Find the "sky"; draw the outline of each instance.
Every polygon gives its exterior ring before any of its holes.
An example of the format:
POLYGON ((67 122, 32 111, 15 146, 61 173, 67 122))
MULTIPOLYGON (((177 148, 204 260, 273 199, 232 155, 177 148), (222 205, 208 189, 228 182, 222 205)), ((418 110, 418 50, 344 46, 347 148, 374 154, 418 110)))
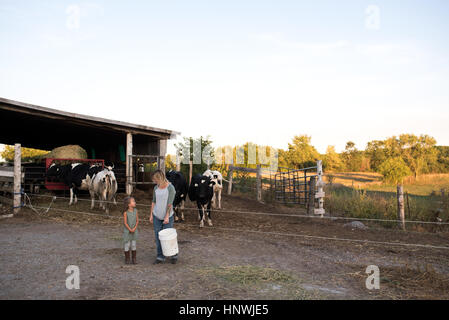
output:
MULTIPOLYGON (((234 0, 218 1, 206 0, 90 1, 0 0, 0 97, 67 111, 180 131, 183 136, 210 136, 215 146, 240 145, 248 141, 285 149, 295 135, 307 134, 312 137, 312 144, 323 154, 329 144, 342 152, 347 141, 354 141, 359 149, 364 149, 368 141, 385 138, 403 133, 428 134, 436 138, 439 145, 449 145, 449 1, 444 0, 298 1, 234 0)), ((168 153, 174 153, 174 140, 169 142, 168 153)))

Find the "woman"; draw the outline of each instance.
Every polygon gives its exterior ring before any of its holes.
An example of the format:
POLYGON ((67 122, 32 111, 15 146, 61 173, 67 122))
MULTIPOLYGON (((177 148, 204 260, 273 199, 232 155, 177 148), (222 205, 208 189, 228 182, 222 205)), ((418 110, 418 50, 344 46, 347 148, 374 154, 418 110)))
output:
MULTIPOLYGON (((161 170, 157 170, 152 174, 152 179, 156 184, 153 191, 153 196, 150 217, 150 223, 153 223, 156 243, 157 251, 157 257, 154 263, 155 264, 161 263, 165 261, 165 257, 163 254, 159 237, 159 231, 168 228, 173 228, 174 218, 173 203, 176 192, 174 187, 166 178, 165 173, 161 170)), ((171 263, 176 263, 179 255, 171 256, 171 263)))

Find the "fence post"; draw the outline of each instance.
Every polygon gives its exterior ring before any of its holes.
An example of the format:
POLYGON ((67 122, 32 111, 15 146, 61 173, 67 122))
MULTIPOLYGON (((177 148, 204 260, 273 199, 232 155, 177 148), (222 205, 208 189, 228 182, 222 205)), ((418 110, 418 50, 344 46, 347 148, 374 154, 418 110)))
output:
POLYGON ((317 164, 317 183, 316 181, 317 189, 317 193, 314 197, 318 198, 318 208, 314 210, 315 214, 320 214, 322 217, 325 213, 324 204, 324 198, 325 194, 323 188, 325 184, 323 180, 323 176, 322 161, 318 159, 317 164))
MULTIPOLYGON (((309 215, 313 215, 314 214, 315 206, 315 198, 316 178, 313 176, 311 176, 309 182, 309 188, 307 204, 307 211, 309 215)), ((306 193, 305 196, 307 195, 306 193)))
POLYGON ((397 192, 398 212, 398 219, 400 220, 399 225, 404 231, 405 229, 405 213, 403 185, 401 184, 399 185, 397 185, 397 192))
POLYGON ((232 190, 233 176, 233 170, 231 166, 228 171, 228 181, 229 181, 228 185, 227 194, 230 195, 231 195, 232 190))
POLYGON ((21 201, 21 176, 22 178, 21 171, 21 144, 15 144, 14 159, 14 185, 13 190, 14 194, 13 201, 13 213, 16 214, 20 211, 21 201))
POLYGON ((446 194, 446 189, 442 188, 444 189, 441 189, 442 201, 442 206, 444 211, 447 211, 448 207, 449 200, 449 196, 448 198, 446 194))
POLYGON ((407 211, 407 215, 409 218, 410 220, 411 215, 410 204, 409 199, 409 195, 407 191, 405 195, 406 197, 407 211))
POLYGON ((262 192, 261 175, 261 167, 259 163, 257 166, 256 178, 257 180, 257 201, 262 202, 262 192))

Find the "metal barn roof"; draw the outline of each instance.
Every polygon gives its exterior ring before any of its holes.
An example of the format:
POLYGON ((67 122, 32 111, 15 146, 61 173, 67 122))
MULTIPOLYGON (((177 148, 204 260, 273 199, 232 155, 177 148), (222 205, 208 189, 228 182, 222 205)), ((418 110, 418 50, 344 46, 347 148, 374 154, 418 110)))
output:
POLYGON ((134 134, 153 136, 156 136, 163 139, 168 139, 173 136, 180 135, 180 132, 175 131, 125 122, 86 115, 68 112, 21 102, 0 97, 0 110, 2 110, 29 115, 36 117, 58 120, 65 122, 69 121, 69 122, 83 126, 96 127, 103 129, 121 132, 130 132, 134 134))

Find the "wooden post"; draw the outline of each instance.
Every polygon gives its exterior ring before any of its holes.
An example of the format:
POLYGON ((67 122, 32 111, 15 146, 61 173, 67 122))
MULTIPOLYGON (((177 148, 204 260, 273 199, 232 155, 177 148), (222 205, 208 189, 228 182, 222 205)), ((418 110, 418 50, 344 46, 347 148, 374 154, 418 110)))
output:
POLYGON ((21 201, 21 177, 22 179, 21 170, 21 144, 15 144, 14 159, 14 185, 13 190, 14 194, 13 201, 13 207, 14 205, 13 213, 16 214, 20 211, 21 201))
POLYGON ((257 192, 257 201, 262 202, 262 193, 261 172, 261 167, 259 163, 257 166, 256 178, 257 192))
POLYGON ((231 195, 232 190, 233 176, 233 169, 231 168, 229 168, 228 173, 228 181, 229 181, 228 185, 227 194, 230 195, 231 195))
POLYGON ((126 138, 126 191, 127 195, 131 195, 133 190, 132 179, 133 181, 133 176, 132 159, 131 155, 133 154, 133 137, 131 133, 127 133, 126 138))
MULTIPOLYGON (((306 198, 307 194, 307 187, 308 189, 307 182, 307 172, 308 171, 304 170, 304 203, 307 203, 308 199, 306 198)), ((301 202, 301 196, 300 198, 300 204, 301 202)))
POLYGON ((159 140, 159 169, 165 172, 165 158, 167 150, 167 140, 165 139, 161 140, 159 140))
POLYGON ((315 200, 316 180, 315 176, 311 176, 309 182, 309 191, 307 203, 307 211, 309 215, 313 215, 314 214, 315 206, 315 200))
POLYGON ((407 217, 409 217, 410 219, 411 215, 410 204, 409 200, 409 196, 408 192, 406 192, 406 196, 407 212, 407 217))
POLYGON ((400 220, 399 225, 404 231, 405 229, 405 218, 404 201, 404 197, 403 188, 402 184, 397 186, 397 191, 398 211, 398 220, 400 220))
POLYGON ((323 176, 322 161, 318 159, 317 164, 317 183, 316 181, 317 191, 315 197, 318 198, 318 208, 314 210, 315 214, 319 214, 323 217, 325 213, 324 204, 324 196, 325 198, 324 188, 323 188, 325 184, 323 180, 323 176))
POLYGON ((192 179, 193 169, 193 162, 190 158, 189 163, 189 186, 190 184, 192 179))
POLYGON ((449 201, 448 201, 449 199, 446 194, 446 189, 442 188, 444 189, 441 189, 442 201, 442 206, 444 211, 447 211, 448 207, 448 203, 449 201))

